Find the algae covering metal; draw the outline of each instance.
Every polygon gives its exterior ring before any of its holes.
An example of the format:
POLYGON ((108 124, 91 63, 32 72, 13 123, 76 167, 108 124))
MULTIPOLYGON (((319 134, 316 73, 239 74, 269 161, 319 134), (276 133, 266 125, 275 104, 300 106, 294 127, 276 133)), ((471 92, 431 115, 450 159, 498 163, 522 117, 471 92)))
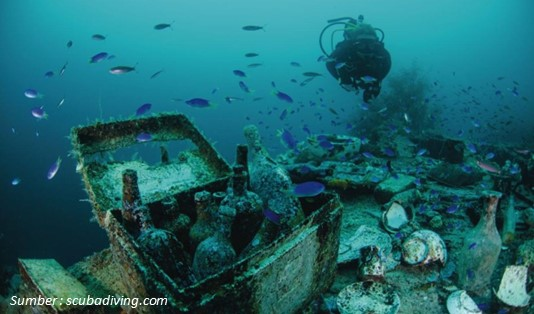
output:
POLYGON ((260 251, 239 261, 215 274, 188 287, 180 288, 137 243, 122 225, 120 211, 110 211, 106 213, 105 227, 108 232, 115 262, 121 265, 121 277, 130 297, 168 297, 168 307, 137 308, 142 313, 296 313, 328 288, 334 280, 341 224, 342 207, 338 195, 325 193, 317 197, 304 200, 302 204, 307 216, 303 222, 260 251))
POLYGON ((227 180, 231 172, 230 167, 195 126, 183 114, 161 114, 150 118, 134 119, 104 123, 98 123, 89 126, 73 128, 71 132, 71 138, 75 156, 77 160, 77 170, 81 173, 85 186, 99 222, 101 225, 105 211, 122 207, 121 198, 121 183, 122 172, 127 169, 133 169, 137 171, 143 203, 151 203, 194 187, 198 187, 222 180, 227 180), (181 141, 188 140, 197 147, 182 152, 177 156, 166 156, 166 150, 162 148, 162 162, 154 166, 137 160, 123 161, 110 161, 102 162, 100 157, 104 153, 139 144, 146 145, 138 140, 139 134, 150 134, 150 146, 157 142, 181 141))
POLYGON ((80 306, 67 305, 67 299, 80 298, 85 298, 88 294, 86 288, 75 278, 69 273, 54 259, 18 259, 19 267, 21 275, 35 295, 50 300, 55 300, 49 304, 45 304, 41 305, 41 310, 52 313, 72 313, 81 310, 80 306))
MULTIPOLYGON (((150 212, 155 228, 162 228, 185 217, 194 217, 194 194, 202 190, 211 193, 226 191, 231 169, 205 138, 185 116, 178 114, 167 114, 146 118, 98 124, 72 129, 72 141, 79 168, 97 218, 109 237, 110 249, 102 257, 107 263, 98 263, 96 259, 86 260, 88 267, 76 272, 79 283, 55 261, 39 260, 32 262, 21 260, 21 270, 29 295, 61 296, 63 287, 73 286, 68 295, 118 295, 131 298, 166 298, 166 305, 152 307, 140 305, 136 308, 92 308, 90 313, 113 313, 121 311, 140 313, 295 313, 303 309, 320 294, 326 291, 335 278, 341 224, 342 206, 337 194, 324 193, 312 198, 301 198, 300 203, 306 218, 299 224, 280 233, 278 238, 255 253, 243 256, 234 263, 203 279, 190 284, 168 275, 164 269, 138 241, 137 234, 129 228, 122 203, 129 194, 122 190, 124 173, 131 172, 138 174, 131 188, 141 194, 140 204, 150 212), (175 159, 162 150, 160 163, 151 165, 138 161, 102 161, 99 154, 137 144, 136 136, 141 133, 149 133, 153 141, 190 140, 197 148, 181 152, 175 159), (109 269, 115 269, 119 274, 108 279, 109 269), (56 282, 56 275, 64 279, 56 282), (50 269, 44 272, 37 269, 50 269)), ((176 229, 176 235, 184 244, 182 249, 192 255, 193 249, 187 239, 188 230, 176 229)), ((69 308, 68 313, 87 313, 87 308, 69 308)))

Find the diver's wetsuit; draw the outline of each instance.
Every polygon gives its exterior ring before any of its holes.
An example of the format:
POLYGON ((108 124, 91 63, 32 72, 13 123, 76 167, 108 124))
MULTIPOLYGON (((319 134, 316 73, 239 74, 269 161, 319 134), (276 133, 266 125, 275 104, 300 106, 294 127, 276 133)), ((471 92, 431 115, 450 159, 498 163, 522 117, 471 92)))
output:
POLYGON ((375 39, 361 39, 357 40, 345 40, 337 44, 335 49, 330 56, 333 61, 326 63, 327 69, 335 78, 339 80, 341 85, 348 85, 358 89, 364 89, 363 97, 365 102, 368 102, 379 95, 381 87, 381 82, 389 72, 391 67, 391 58, 389 53, 384 47, 383 43, 375 39), (343 66, 336 68, 336 64, 338 65, 344 62, 343 66))

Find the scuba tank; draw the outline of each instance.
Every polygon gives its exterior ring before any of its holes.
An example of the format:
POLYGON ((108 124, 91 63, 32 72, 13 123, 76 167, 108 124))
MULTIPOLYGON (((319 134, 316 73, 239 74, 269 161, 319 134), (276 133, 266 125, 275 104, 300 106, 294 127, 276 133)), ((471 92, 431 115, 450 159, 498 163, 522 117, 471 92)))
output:
POLYGON ((323 41, 323 36, 327 30, 334 26, 342 26, 343 28, 332 30, 330 37, 331 51, 334 51, 334 37, 336 33, 343 31, 343 38, 346 40, 370 40, 382 43, 384 39, 384 33, 381 29, 372 27, 371 24, 363 23, 364 19, 363 15, 359 15, 357 19, 350 17, 344 17, 327 20, 328 25, 325 26, 321 32, 319 38, 319 44, 322 51, 326 56, 331 55, 324 50, 323 41))

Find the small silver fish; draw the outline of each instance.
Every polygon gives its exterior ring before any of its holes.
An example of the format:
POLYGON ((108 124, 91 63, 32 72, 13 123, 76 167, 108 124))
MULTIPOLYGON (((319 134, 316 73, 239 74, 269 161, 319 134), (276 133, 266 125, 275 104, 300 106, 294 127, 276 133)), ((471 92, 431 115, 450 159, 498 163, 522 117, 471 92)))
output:
POLYGON ((127 73, 133 71, 135 71, 135 66, 132 67, 128 66, 118 66, 111 68, 109 71, 109 73, 116 75, 127 73))
POLYGON ((65 98, 63 98, 58 102, 57 107, 57 108, 61 107, 64 103, 65 102, 65 98))

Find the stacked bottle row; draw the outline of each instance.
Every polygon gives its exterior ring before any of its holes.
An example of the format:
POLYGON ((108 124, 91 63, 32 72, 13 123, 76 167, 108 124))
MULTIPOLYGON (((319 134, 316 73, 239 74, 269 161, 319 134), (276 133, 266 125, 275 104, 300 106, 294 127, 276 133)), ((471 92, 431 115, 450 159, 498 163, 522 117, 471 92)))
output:
POLYGON ((271 159, 261 143, 258 131, 255 127, 247 127, 245 133, 249 146, 242 145, 238 146, 236 164, 233 168, 233 175, 225 192, 215 192, 201 191, 194 194, 194 201, 196 220, 189 230, 188 235, 177 237, 171 232, 165 229, 156 228, 151 218, 150 211, 146 205, 142 204, 137 181, 137 173, 133 170, 126 170, 123 174, 123 208, 122 212, 124 225, 142 247, 170 277, 182 286, 187 286, 196 281, 218 272, 235 261, 259 250, 292 228, 303 220, 304 216, 299 200, 287 192, 292 183, 287 171, 271 159), (253 155, 249 164, 248 157, 248 146, 252 149, 253 155))

